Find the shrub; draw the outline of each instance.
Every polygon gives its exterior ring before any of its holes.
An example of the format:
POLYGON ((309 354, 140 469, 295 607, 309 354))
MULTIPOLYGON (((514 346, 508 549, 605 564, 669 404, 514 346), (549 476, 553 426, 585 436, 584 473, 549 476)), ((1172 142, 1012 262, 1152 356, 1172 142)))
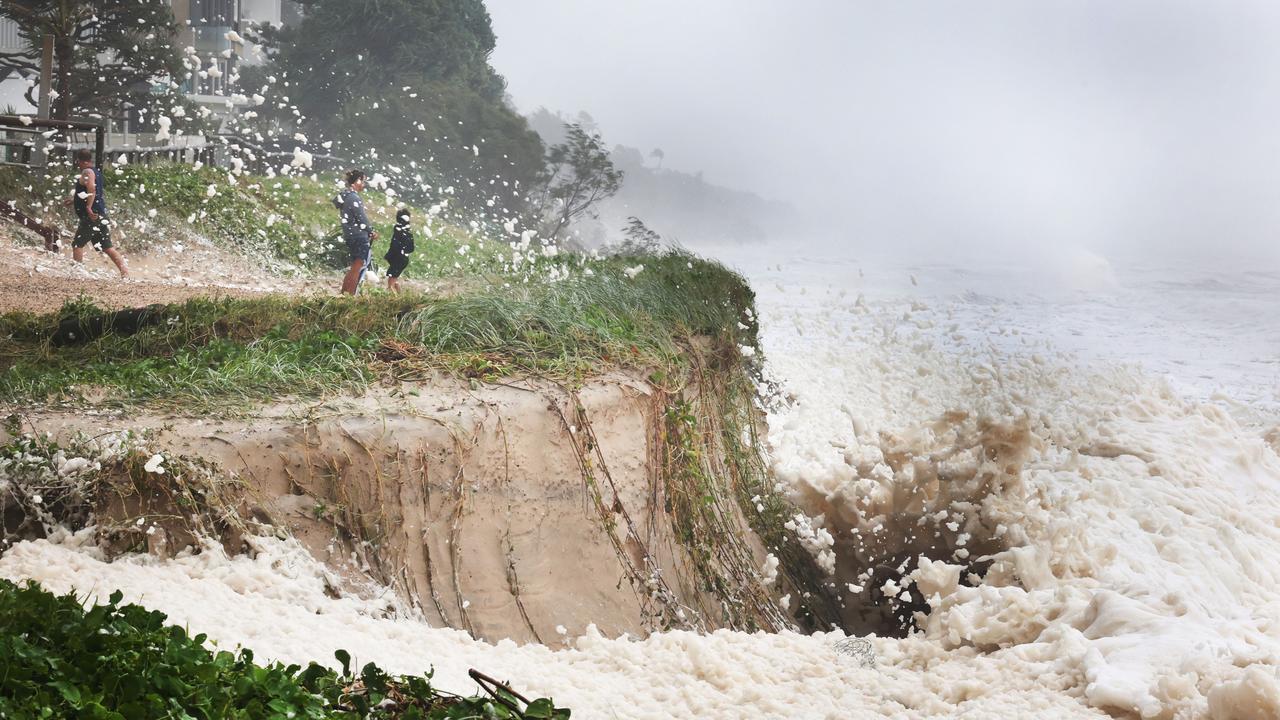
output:
POLYGON ((255 718, 389 718, 420 719, 479 717, 569 719, 571 711, 555 707, 548 698, 525 703, 514 693, 500 686, 491 697, 460 697, 433 688, 431 672, 420 676, 391 676, 370 662, 356 674, 345 651, 334 653, 343 668, 340 673, 313 662, 308 665, 256 664, 251 650, 212 652, 205 647, 206 635, 191 636, 182 628, 165 623, 166 615, 135 605, 121 605, 122 596, 117 590, 106 604, 87 608, 73 595, 55 596, 32 583, 22 586, 0 579, 0 616, 5 620, 0 636, 0 718, 82 718, 94 720, 130 720, 144 718, 244 719, 255 718))

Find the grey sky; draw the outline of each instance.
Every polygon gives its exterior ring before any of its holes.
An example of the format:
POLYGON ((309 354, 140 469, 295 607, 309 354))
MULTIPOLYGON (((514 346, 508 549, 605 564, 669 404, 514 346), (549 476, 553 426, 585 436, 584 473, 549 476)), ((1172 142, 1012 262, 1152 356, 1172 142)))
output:
POLYGON ((668 166, 705 171, 709 180, 790 201, 826 224, 831 233, 870 242, 890 241, 913 246, 955 242, 997 249, 1035 241, 1096 247, 1193 248, 1280 258, 1280 3, 1162 0, 855 1, 673 0, 488 0, 499 40, 494 61, 520 107, 591 112, 611 142, 666 151, 668 166))

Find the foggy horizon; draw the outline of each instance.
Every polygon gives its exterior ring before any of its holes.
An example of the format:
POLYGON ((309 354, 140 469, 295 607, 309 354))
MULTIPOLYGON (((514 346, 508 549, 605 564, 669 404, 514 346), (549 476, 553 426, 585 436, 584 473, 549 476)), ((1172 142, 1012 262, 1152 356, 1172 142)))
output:
POLYGON ((1280 125, 1280 96, 1273 92, 1280 56, 1280 8, 1253 1, 1214 5, 1146 0, 1121 6, 1105 2, 959 5, 801 2, 787 5, 709 0, 689 9, 667 0, 636 6, 603 5, 576 0, 537 4, 495 0, 488 5, 499 40, 493 61, 523 113, 542 107, 570 115, 585 110, 596 119, 607 143, 665 151, 665 167, 703 173, 710 182, 794 204, 830 242, 873 247, 883 243, 918 250, 951 245, 994 252, 1062 245, 1099 251, 1185 254, 1280 260, 1280 171, 1272 127, 1280 125))

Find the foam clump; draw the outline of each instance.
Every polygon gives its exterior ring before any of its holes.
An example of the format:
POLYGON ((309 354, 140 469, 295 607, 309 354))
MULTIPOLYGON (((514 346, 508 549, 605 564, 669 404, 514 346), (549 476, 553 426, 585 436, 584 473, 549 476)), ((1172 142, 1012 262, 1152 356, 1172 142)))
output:
POLYGON ((1280 717, 1280 672, 1275 668, 1254 665, 1241 671, 1233 679, 1225 681, 1209 690, 1207 703, 1209 714, 1215 718, 1230 718, 1234 720, 1263 720, 1280 717))
MULTIPOLYGON (((768 435, 771 465, 805 515, 825 518, 850 620, 874 601, 899 604, 894 617, 915 627, 918 638, 950 652, 1053 659, 1042 677, 1094 709, 1146 717, 1278 717, 1273 701, 1276 668, 1280 666, 1280 574, 1270 560, 1280 553, 1280 532, 1270 518, 1280 517, 1280 458, 1267 435, 1277 422, 1257 408, 1231 413, 1237 403, 1207 404, 1177 392, 1161 379, 1105 363, 1085 369, 1041 347, 1007 351, 969 338, 1012 335, 1010 327, 1022 323, 1015 305, 972 294, 960 301, 838 300, 811 292, 761 293, 763 348, 789 402, 771 408, 768 435)), ((1080 252, 1059 265, 1061 286, 1074 290, 1114 288, 1114 273, 1105 259, 1080 252)))

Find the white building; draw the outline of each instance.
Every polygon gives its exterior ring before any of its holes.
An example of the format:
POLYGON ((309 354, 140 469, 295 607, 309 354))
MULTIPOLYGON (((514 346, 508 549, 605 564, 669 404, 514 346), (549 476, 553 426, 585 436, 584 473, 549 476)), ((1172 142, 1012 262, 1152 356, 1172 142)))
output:
POLYGON ((193 47, 204 62, 217 67, 218 71, 205 78, 200 78, 198 85, 188 90, 199 95, 226 95, 225 81, 233 74, 234 64, 242 61, 252 64, 261 60, 261 54, 255 46, 232 42, 227 38, 232 32, 245 34, 252 25, 268 25, 279 26, 301 19, 301 8, 290 0, 170 0, 175 18, 182 29, 178 38, 178 44, 183 47, 193 47), (228 51, 232 52, 232 58, 225 57, 228 51))
MULTIPOLYGON (((168 0, 180 28, 177 40, 179 47, 194 47, 205 72, 182 80, 185 93, 198 104, 225 111, 230 93, 226 85, 237 62, 255 63, 260 61, 261 56, 256 47, 233 43, 228 38, 229 33, 246 31, 253 24, 268 24, 279 26, 300 20, 302 13, 300 6, 290 0, 168 0), (231 57, 225 57, 229 49, 231 57)), ((24 98, 27 88, 37 80, 0 64, 0 112, 9 109, 22 114, 33 113, 37 109, 24 98)), ((13 21, 0 18, 0 51, 13 52, 27 50, 13 21)))
MULTIPOLYGON (((26 100, 25 95, 29 82, 27 78, 15 69, 0 66, 0 111, 8 112, 10 110, 21 114, 34 113, 37 108, 26 100)), ((22 52, 25 46, 18 34, 18 26, 8 19, 0 19, 0 52, 22 52)))

